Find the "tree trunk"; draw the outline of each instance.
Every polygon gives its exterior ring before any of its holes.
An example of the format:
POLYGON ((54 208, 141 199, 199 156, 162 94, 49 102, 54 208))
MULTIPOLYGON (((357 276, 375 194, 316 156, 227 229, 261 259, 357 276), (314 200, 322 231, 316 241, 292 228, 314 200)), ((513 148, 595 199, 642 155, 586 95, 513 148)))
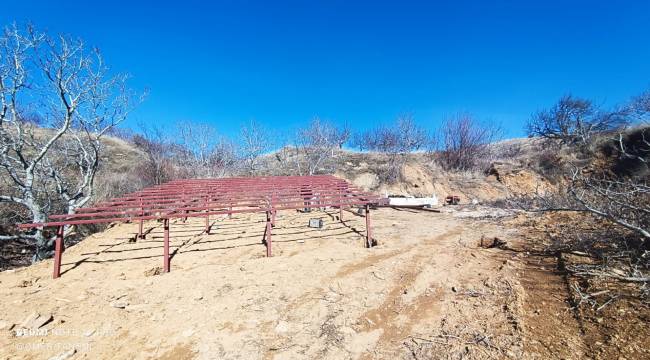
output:
MULTIPOLYGON (((45 236, 42 228, 36 228, 35 238, 36 240, 36 251, 32 259, 32 262, 37 262, 43 260, 52 256, 52 252, 54 244, 53 239, 45 236)), ((32 211, 33 217, 33 222, 42 222, 46 221, 46 215, 42 211, 38 212, 32 211)))
MULTIPOLYGON (((52 256, 54 243, 53 238, 49 238, 45 236, 42 228, 35 228, 36 250, 31 262, 36 262, 48 258, 52 256)), ((28 198, 27 205, 32 215, 32 222, 37 223, 41 223, 47 221, 47 216, 38 204, 30 198, 28 198)))

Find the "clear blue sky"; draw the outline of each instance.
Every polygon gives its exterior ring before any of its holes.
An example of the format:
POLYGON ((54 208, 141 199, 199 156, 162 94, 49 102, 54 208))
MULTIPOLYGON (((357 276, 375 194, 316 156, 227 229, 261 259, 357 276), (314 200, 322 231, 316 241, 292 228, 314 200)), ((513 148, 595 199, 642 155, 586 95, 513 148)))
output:
POLYGON ((91 0, 46 1, 4 1, 0 18, 3 24, 29 21, 52 33, 63 32, 76 35, 101 48, 113 70, 132 73, 134 88, 150 87, 150 96, 127 123, 131 127, 142 121, 168 125, 180 120, 211 122, 225 134, 237 134, 240 124, 252 119, 278 130, 293 128, 317 115, 339 123, 346 121, 358 129, 393 120, 401 112, 412 112, 419 123, 434 129, 443 118, 459 111, 468 111, 485 120, 502 122, 509 136, 523 136, 522 125, 533 111, 549 106, 568 91, 604 104, 616 104, 650 87, 650 1, 537 1, 533 5, 525 1, 453 1, 443 2, 263 1, 222 1, 210 5, 194 0, 137 2, 104 1, 100 6, 91 0))

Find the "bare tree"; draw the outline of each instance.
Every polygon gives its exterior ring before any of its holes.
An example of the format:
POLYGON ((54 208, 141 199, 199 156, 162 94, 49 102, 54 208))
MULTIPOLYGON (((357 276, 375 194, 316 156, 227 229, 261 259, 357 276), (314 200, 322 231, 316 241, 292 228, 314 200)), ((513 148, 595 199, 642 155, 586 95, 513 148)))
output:
POLYGON ((320 119, 316 116, 310 123, 308 127, 299 130, 296 137, 296 144, 295 149, 298 155, 294 157, 299 174, 305 174, 312 175, 316 174, 325 163, 326 160, 332 156, 335 150, 345 142, 343 139, 348 137, 349 135, 329 122, 320 119))
POLYGON ((561 98, 556 105, 549 109, 540 111, 533 115, 526 125, 526 129, 529 136, 537 136, 548 139, 557 140, 565 144, 577 144, 586 145, 594 134, 619 129, 625 122, 624 112, 620 111, 616 111, 606 112, 599 109, 589 100, 574 97, 570 95, 566 95, 561 98))
POLYGON ((342 127, 338 129, 337 144, 339 149, 343 149, 343 146, 350 140, 352 132, 350 126, 348 122, 345 122, 342 127))
POLYGON ((484 124, 479 122, 469 114, 463 113, 447 119, 441 126, 440 135, 442 138, 442 148, 440 154, 440 160, 443 167, 448 169, 463 170, 475 169, 487 159, 490 151, 489 145, 498 139, 501 132, 498 126, 490 124, 484 124))
POLYGON ((241 145, 240 151, 246 167, 246 173, 253 175, 257 173, 259 169, 259 162, 261 157, 270 150, 272 149, 273 143, 269 131, 260 124, 253 120, 251 120, 248 125, 242 126, 240 131, 241 145))
POLYGON ((218 176, 222 176, 231 171, 235 163, 235 151, 233 143, 224 137, 219 135, 214 127, 210 124, 185 121, 178 124, 178 140, 173 150, 176 165, 183 170, 184 176, 194 178, 198 177, 207 178, 218 176))
POLYGON ((627 229, 635 232, 644 238, 646 246, 650 250, 650 187, 646 181, 641 179, 613 177, 605 174, 595 174, 578 169, 573 171, 568 191, 575 203, 570 208, 576 210, 582 210, 607 219, 627 229))
POLYGON ((237 157, 234 144, 227 138, 218 134, 214 127, 209 124, 184 121, 178 125, 175 139, 155 126, 149 125, 141 125, 141 133, 133 136, 131 141, 140 149, 147 154, 147 165, 142 174, 148 184, 160 184, 176 178, 199 178, 222 177, 235 172, 237 165, 237 157))
POLYGON ((134 135, 131 140, 134 145, 145 153, 147 157, 146 161, 146 165, 142 170, 141 175, 144 179, 146 185, 159 185, 174 178, 174 166, 170 152, 172 146, 170 141, 160 128, 153 126, 149 126, 141 124, 141 133, 134 135))
MULTIPOLYGON (((8 189, 3 189, 0 201, 16 204, 28 210, 33 222, 44 222, 49 212, 55 208, 71 213, 88 202, 92 198, 96 172, 99 167, 102 148, 101 138, 126 118, 132 108, 140 99, 126 87, 127 75, 110 76, 99 50, 88 48, 83 41, 65 36, 51 37, 28 26, 23 30, 15 26, 5 28, 0 39, 0 167, 8 181, 8 189), (35 117, 42 120, 43 128, 28 119, 35 117)), ((44 237, 40 229, 29 237, 35 241, 38 249, 36 259, 44 257, 52 241, 44 237)))
POLYGON ((367 150, 380 152, 388 155, 388 163, 382 174, 383 180, 391 183, 396 181, 401 177, 402 169, 406 162, 409 154, 413 152, 425 149, 430 142, 432 138, 426 130, 415 123, 412 114, 403 114, 396 119, 395 123, 390 126, 381 126, 371 130, 358 134, 355 138, 355 144, 362 150, 367 149, 367 150))
POLYGON ((222 177, 231 175, 237 171, 238 167, 238 158, 236 146, 232 141, 225 137, 219 137, 211 152, 209 164, 211 171, 212 177, 222 177))
POLYGON ((650 90, 647 90, 640 95, 635 97, 634 97, 627 107, 627 112, 632 116, 631 123, 644 123, 647 125, 650 121, 650 90))

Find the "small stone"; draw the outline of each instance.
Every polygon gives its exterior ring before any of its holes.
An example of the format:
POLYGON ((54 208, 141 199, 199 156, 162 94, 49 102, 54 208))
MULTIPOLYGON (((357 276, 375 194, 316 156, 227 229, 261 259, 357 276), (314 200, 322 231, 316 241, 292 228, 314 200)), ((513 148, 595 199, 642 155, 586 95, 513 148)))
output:
POLYGON ((43 326, 53 320, 53 314, 40 314, 35 312, 31 314, 22 322, 21 327, 28 329, 37 329, 43 326))
POLYGON ((110 305, 115 308, 123 309, 127 307, 129 305, 127 301, 121 300, 117 300, 112 302, 111 301, 110 305))
POLYGON ((285 321, 279 321, 275 328, 275 332, 278 333, 286 333, 289 329, 289 323, 285 321))
POLYGON ((138 304, 134 305, 128 304, 125 308, 126 311, 131 312, 138 311, 142 311, 149 306, 147 305, 149 304, 138 304))
POLYGON ((56 356, 49 358, 49 360, 63 360, 67 359, 71 357, 76 353, 76 349, 73 348, 56 356))
POLYGON ((452 291, 453 292, 457 292, 457 288, 454 286, 453 285, 451 289, 452 291))
POLYGON ((192 329, 188 329, 182 332, 182 336, 187 337, 192 337, 190 336, 194 335, 195 331, 192 329))
POLYGON ((27 327, 27 324, 31 323, 33 321, 38 317, 38 313, 34 312, 30 314, 29 314, 21 324, 20 322, 20 326, 23 327, 27 327))
POLYGON ((162 274, 163 270, 162 267, 157 266, 157 267, 152 268, 144 272, 144 275, 148 277, 162 274))
POLYGON ((5 330, 12 330, 15 326, 15 324, 4 320, 0 320, 0 331, 5 330))
POLYGON ((93 335, 95 333, 95 329, 91 329, 86 331, 82 334, 86 337, 89 337, 93 335))

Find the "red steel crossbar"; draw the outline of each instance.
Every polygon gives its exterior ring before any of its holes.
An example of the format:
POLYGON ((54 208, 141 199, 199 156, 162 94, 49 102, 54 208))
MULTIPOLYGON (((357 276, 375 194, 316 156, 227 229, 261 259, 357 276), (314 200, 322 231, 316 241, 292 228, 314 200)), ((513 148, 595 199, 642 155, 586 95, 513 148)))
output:
POLYGON ((169 232, 171 218, 205 217, 205 233, 210 234, 210 216, 261 212, 266 212, 266 226, 263 240, 266 246, 267 256, 272 256, 272 229, 275 225, 276 213, 280 210, 303 209, 334 207, 339 208, 339 220, 343 223, 343 207, 365 207, 366 227, 367 232, 365 242, 367 248, 372 246, 370 215, 370 206, 384 204, 385 200, 371 193, 365 192, 344 180, 330 175, 319 175, 315 176, 291 176, 241 177, 214 179, 188 179, 176 180, 115 198, 97 203, 92 206, 78 209, 74 214, 59 214, 51 215, 46 222, 23 224, 19 224, 18 228, 34 228, 57 227, 55 246, 54 267, 53 278, 59 278, 62 253, 64 249, 64 227, 73 225, 139 221, 137 238, 145 238, 144 220, 163 220, 164 237, 163 268, 165 272, 170 272, 169 232))

